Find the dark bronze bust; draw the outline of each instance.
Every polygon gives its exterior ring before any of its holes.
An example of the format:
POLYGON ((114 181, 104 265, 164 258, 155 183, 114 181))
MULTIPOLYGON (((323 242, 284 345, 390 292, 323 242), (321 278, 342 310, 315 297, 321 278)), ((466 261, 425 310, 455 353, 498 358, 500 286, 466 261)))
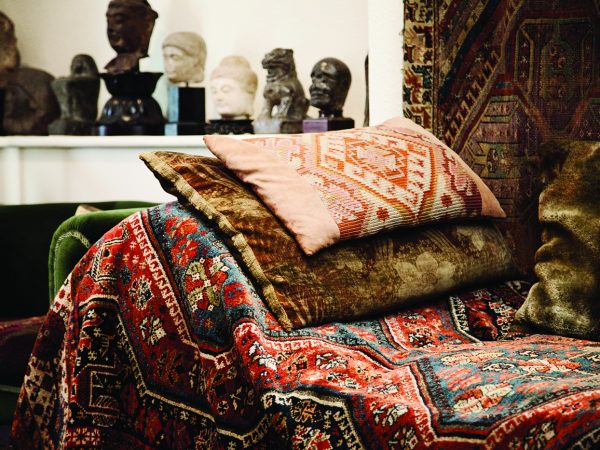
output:
POLYGON ((354 127, 354 119, 343 117, 343 108, 349 89, 351 82, 351 74, 349 69, 346 64, 335 58, 329 57, 320 60, 314 66, 311 72, 312 85, 309 87, 310 99, 310 104, 319 109, 319 117, 315 119, 305 119, 303 122, 303 132, 320 132, 347 129, 354 127))
POLYGON ((107 33, 110 45, 117 53, 117 57, 110 61, 105 68, 110 73, 120 73, 138 70, 139 59, 146 57, 150 39, 158 14, 154 11, 146 0, 111 0, 106 13, 107 23, 107 33))
POLYGON ((118 135, 163 134, 164 120, 160 106, 152 96, 156 83, 163 73, 153 72, 140 72, 139 67, 139 60, 147 56, 150 38, 158 15, 151 7, 147 0, 110 0, 106 13, 108 41, 118 55, 105 66, 106 72, 99 74, 105 83, 107 89, 112 96, 105 104, 93 132, 98 135, 118 135))
POLYGON ((347 65, 338 59, 329 57, 323 59, 316 63, 312 70, 311 75, 312 83, 309 89, 311 105, 319 109, 319 117, 342 117, 343 106, 346 99, 351 82, 351 74, 347 65))

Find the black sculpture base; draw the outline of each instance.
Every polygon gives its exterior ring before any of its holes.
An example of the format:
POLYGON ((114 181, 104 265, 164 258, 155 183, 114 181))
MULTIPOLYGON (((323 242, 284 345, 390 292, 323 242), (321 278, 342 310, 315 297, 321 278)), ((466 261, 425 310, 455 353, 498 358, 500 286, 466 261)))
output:
POLYGON ((336 117, 332 118, 325 118, 307 119, 303 120, 303 133, 321 132, 342 130, 347 129, 354 128, 354 120, 350 118, 340 117, 336 117))
POLYGON ((51 135, 75 135, 84 136, 93 135, 95 126, 94 122, 88 122, 78 121, 66 119, 59 119, 49 124, 48 129, 48 133, 51 135))
POLYGON ((194 135, 205 134, 205 88, 201 87, 181 87, 171 85, 168 91, 168 122, 164 127, 164 131, 166 135, 194 135))
POLYGON ((164 124, 156 125, 134 124, 125 126, 120 124, 110 124, 108 125, 96 125, 94 128, 94 135, 101 136, 131 135, 164 135, 164 124))
POLYGON ((222 135, 232 134, 236 135, 243 134, 253 134, 254 130, 251 119, 216 119, 210 121, 206 128, 206 134, 224 134, 222 135))
POLYGON ((201 123, 185 122, 170 122, 164 125, 164 134, 172 136, 181 135, 201 135, 206 134, 206 129, 205 124, 201 123))
POLYGON ((106 102, 93 133, 100 136, 119 135, 164 135, 164 126, 165 120, 159 105, 152 96, 154 90, 161 73, 143 72, 126 72, 118 74, 104 73, 100 76, 104 79, 107 89, 113 96, 106 102))

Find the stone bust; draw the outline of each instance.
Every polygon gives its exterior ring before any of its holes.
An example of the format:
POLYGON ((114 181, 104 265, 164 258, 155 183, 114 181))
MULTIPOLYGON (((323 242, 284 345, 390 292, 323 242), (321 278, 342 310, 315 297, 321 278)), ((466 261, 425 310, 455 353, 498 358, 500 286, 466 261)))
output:
POLYGON ((257 88, 257 75, 251 68, 249 63, 244 57, 236 55, 232 55, 224 58, 215 69, 211 72, 210 79, 210 90, 215 108, 223 119, 248 119, 253 115, 254 105, 254 100, 257 88))
POLYGON ((207 50, 204 39, 199 35, 193 32, 176 32, 167 36, 164 40, 162 44, 164 68, 168 79, 172 84, 184 86, 199 86, 204 79, 204 72, 207 50))
POLYGON ((0 128, 8 135, 45 135, 48 131, 48 124, 58 117, 60 113, 58 103, 51 88, 52 76, 43 70, 21 66, 14 25, 8 16, 0 12, 0 89, 5 90, 4 97, 4 103, 0 109, 2 125, 0 128))
POLYGON ((61 112, 61 117, 49 125, 49 134, 91 134, 93 124, 98 114, 98 108, 97 104, 100 86, 100 79, 96 63, 90 55, 80 54, 72 58, 69 76, 55 79, 51 84, 58 100, 61 112))
POLYGON ((110 45, 117 53, 117 57, 110 61, 105 67, 109 73, 115 74, 139 70, 139 59, 146 57, 150 39, 158 14, 154 11, 146 0, 110 0, 106 14, 107 24, 107 34, 110 45))
POLYGON ((4 13, 0 12, 0 89, 6 86, 8 72, 15 70, 20 65, 20 55, 16 44, 17 42, 13 22, 4 13))
POLYGON ((329 57, 317 62, 313 68, 311 74, 312 83, 309 89, 311 105, 319 109, 319 116, 328 118, 337 117, 342 117, 343 106, 346 99, 351 82, 351 74, 347 65, 338 59, 329 57))

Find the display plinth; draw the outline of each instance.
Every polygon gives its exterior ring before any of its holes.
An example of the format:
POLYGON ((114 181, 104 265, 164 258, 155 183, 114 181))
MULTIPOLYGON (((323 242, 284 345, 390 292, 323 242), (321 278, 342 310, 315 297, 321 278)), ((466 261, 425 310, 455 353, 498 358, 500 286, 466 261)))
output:
POLYGON ((100 75, 104 81, 108 90, 112 96, 106 103, 94 130, 95 134, 100 136, 121 135, 164 135, 164 119, 160 106, 152 96, 157 82, 162 75, 161 73, 147 72, 126 72, 117 74, 105 73, 100 75))
POLYGON ((5 91, 4 89, 0 89, 0 136, 4 135, 3 121, 4 117, 4 107, 5 91))
POLYGON ((253 134, 254 130, 251 119, 215 119, 209 121, 206 130, 206 134, 224 134, 222 135, 232 134, 236 135, 241 134, 253 134))
POLYGON ((354 120, 350 118, 340 117, 336 117, 332 118, 325 118, 307 119, 303 120, 303 133, 319 132, 334 131, 347 129, 354 128, 354 120))
POLYGON ((205 88, 201 87, 189 87, 169 86, 168 95, 168 112, 167 117, 169 121, 165 124, 164 129, 166 135, 188 135, 205 134, 206 125, 205 122, 205 88))
POLYGON ((258 119, 253 122, 253 129, 255 134, 289 134, 302 133, 303 128, 301 120, 294 120, 276 119, 270 118, 272 119, 258 119))

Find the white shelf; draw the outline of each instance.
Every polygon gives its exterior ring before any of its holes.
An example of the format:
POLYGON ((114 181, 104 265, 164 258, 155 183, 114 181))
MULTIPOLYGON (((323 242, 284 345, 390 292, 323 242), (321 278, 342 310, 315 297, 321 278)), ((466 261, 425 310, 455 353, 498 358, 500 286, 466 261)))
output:
POLYGON ((158 181, 139 158, 139 154, 146 151, 174 151, 212 157, 205 145, 202 136, 111 136, 107 137, 89 136, 0 136, 0 204, 22 204, 68 202, 86 202, 123 199, 161 202, 174 200, 173 196, 163 191, 158 181))
POLYGON ((54 135, 52 136, 8 136, 0 137, 0 148, 12 147, 23 148, 148 148, 157 147, 164 149, 205 148, 203 136, 99 136, 76 136, 54 135))

